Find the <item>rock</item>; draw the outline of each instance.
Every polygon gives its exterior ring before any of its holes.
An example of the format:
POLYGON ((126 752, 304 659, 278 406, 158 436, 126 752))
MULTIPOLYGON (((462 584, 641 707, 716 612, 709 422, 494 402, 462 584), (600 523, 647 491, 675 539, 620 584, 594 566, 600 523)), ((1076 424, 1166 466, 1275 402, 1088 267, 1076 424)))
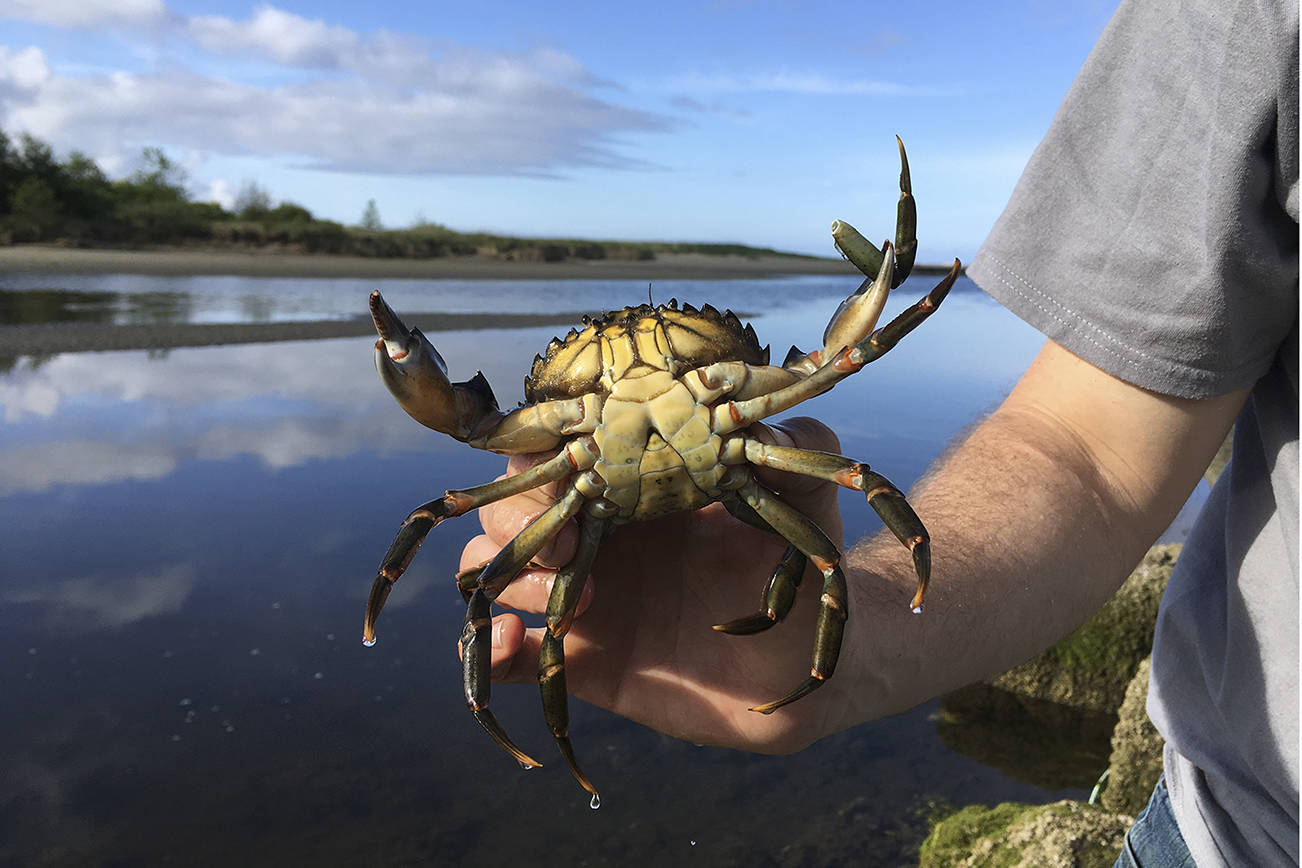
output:
POLYGON ((1150 655, 1158 605, 1181 547, 1178 543, 1153 547, 1112 598, 1077 630, 1040 655, 993 679, 990 684, 1001 689, 1070 706, 1108 713, 1117 712, 1140 662, 1150 655))
POLYGON ((1151 657, 1142 662, 1127 690, 1112 737, 1112 749, 1108 770, 1108 777, 1100 798, 1100 804, 1108 810, 1137 815, 1146 805, 1163 770, 1163 753, 1164 741, 1147 716, 1146 705, 1151 657))
POLYGON ((1223 442, 1204 473, 1204 477, 1209 485, 1214 485, 1229 461, 1232 453, 1233 439, 1233 427, 1223 442))
POLYGON ((939 822, 920 849, 920 868, 982 868, 993 865, 1023 868, 1111 868, 1120 852, 1125 832, 1133 822, 1133 818, 1074 801, 1038 806, 1006 802, 993 808, 970 806, 939 822))

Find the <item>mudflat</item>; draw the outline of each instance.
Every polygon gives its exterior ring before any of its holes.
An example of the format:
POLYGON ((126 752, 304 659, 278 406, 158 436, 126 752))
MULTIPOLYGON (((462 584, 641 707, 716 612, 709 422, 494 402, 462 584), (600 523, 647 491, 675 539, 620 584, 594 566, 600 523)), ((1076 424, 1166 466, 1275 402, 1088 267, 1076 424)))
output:
MULTIPOLYGON (((856 274, 854 267, 844 260, 776 256, 758 257, 663 254, 649 261, 517 262, 474 257, 423 259, 394 259, 197 249, 124 250, 78 249, 45 245, 0 246, 0 273, 31 272, 58 274, 135 274, 157 276, 225 275, 259 277, 454 279, 695 279, 700 280, 774 277, 792 274, 856 274)), ((0 323, 0 358, 67 352, 155 349, 364 336, 375 334, 369 316, 344 320, 230 324, 155 324, 59 323, 12 325, 0 323)), ((584 311, 570 311, 551 314, 470 313, 438 313, 409 316, 410 323, 427 332, 574 324, 584 311)))
POLYGON ((17 245, 0 248, 0 272, 103 273, 175 276, 222 275, 266 277, 456 279, 718 279, 770 277, 793 274, 858 274, 854 267, 844 260, 833 258, 766 256, 715 256, 703 254, 659 254, 653 261, 593 260, 548 263, 501 260, 486 257, 382 258, 286 253, 267 250, 218 250, 199 248, 132 250, 83 249, 44 245, 17 245))

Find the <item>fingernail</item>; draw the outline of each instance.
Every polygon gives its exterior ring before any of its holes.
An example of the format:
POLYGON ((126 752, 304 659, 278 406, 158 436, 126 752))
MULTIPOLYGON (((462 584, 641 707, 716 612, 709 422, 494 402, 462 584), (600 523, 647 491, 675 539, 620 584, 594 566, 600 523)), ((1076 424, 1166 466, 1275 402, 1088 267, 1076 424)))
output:
POLYGON ((503 647, 504 628, 504 621, 499 621, 494 625, 491 642, 494 648, 499 648, 503 647))

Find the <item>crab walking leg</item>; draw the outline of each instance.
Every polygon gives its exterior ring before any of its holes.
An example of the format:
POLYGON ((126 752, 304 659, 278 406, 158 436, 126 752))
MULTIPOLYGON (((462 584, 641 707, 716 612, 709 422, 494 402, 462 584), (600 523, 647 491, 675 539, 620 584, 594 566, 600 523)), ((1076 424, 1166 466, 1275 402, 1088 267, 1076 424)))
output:
MULTIPOLYGON (((916 228, 917 221, 916 204, 911 192, 911 177, 906 152, 901 139, 896 136, 901 158, 900 188, 901 194, 897 206, 897 215, 895 245, 895 255, 898 261, 898 274, 891 284, 891 288, 898 286, 907 278, 913 266, 917 247, 916 228)), ((832 233, 835 244, 851 263, 870 276, 878 273, 884 254, 849 224, 839 220, 832 223, 832 233)))
POLYGON ((767 395, 741 401, 732 401, 715 406, 711 428, 721 435, 746 427, 771 415, 781 412, 830 389, 843 378, 858 371, 887 352, 934 311, 945 298, 958 275, 961 263, 956 259, 950 272, 933 290, 890 322, 853 347, 842 351, 802 381, 767 395))
POLYGON ((495 599, 528 563, 539 550, 558 533, 564 523, 577 514, 584 501, 584 497, 576 487, 572 487, 549 508, 532 521, 498 552, 496 556, 484 567, 477 580, 478 590, 484 590, 490 601, 495 599))
POLYGON ((491 688, 490 670, 491 658, 491 597, 482 587, 475 590, 469 601, 461 640, 463 651, 463 688, 467 705, 475 718, 496 743, 504 749, 523 766, 538 767, 542 764, 530 756, 512 742, 489 708, 491 688))
POLYGON ((502 549, 476 576, 478 585, 470 596, 461 640, 463 651, 462 659, 464 692, 467 705, 478 722, 501 747, 525 766, 538 766, 542 764, 526 754, 511 741, 489 708, 491 688, 491 603, 546 542, 553 537, 563 524, 577 512, 585 498, 572 486, 567 493, 549 509, 536 518, 502 549))
POLYGON ((783 620, 791 609, 808 561, 805 555, 795 546, 788 546, 764 589, 760 610, 755 614, 724 623, 713 625, 713 630, 734 635, 748 635, 764 631, 783 620))
MULTIPOLYGON (((808 562, 807 558, 794 546, 788 546, 765 587, 761 600, 761 607, 756 614, 713 626, 715 630, 734 635, 748 635, 766 630, 782 620, 789 613, 808 562)), ((752 526, 770 533, 778 533, 754 509, 733 494, 721 500, 734 517, 752 526)))
POLYGON ((568 733, 568 695, 566 685, 563 640, 574 618, 579 599, 608 523, 589 514, 582 523, 579 542, 574 558, 557 573, 547 605, 547 625, 542 640, 538 674, 544 718, 568 766, 578 783, 594 797, 594 804, 599 804, 599 795, 578 764, 568 733))
POLYGON ((846 580, 839 566, 840 553, 828 537, 808 518, 751 479, 738 490, 738 495, 781 535, 791 543, 823 573, 824 581, 817 624, 810 676, 793 690, 778 700, 754 707, 749 710, 766 714, 803 697, 819 687, 833 675, 841 646, 844 626, 848 616, 846 580))
POLYGON ((752 464, 827 480, 848 488, 864 492, 870 505, 900 542, 910 550, 918 580, 917 590, 909 606, 916 611, 921 607, 929 579, 931 562, 929 534, 901 491, 884 477, 863 464, 839 455, 802 449, 765 444, 755 440, 745 439, 746 460, 752 464))
POLYGON ((448 490, 443 497, 420 506, 407 516, 382 560, 368 598, 364 621, 363 642, 369 646, 375 643, 375 623, 395 583, 403 574, 428 534, 445 519, 460 516, 471 510, 563 478, 577 469, 588 469, 595 461, 595 446, 581 440, 574 442, 556 456, 519 474, 465 490, 448 490))

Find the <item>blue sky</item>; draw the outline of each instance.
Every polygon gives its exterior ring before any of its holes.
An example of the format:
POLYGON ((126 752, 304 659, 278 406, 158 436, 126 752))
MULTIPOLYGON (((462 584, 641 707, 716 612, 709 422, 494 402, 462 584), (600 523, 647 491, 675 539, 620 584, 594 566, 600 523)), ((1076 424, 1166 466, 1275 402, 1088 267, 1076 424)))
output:
POLYGON ((32 133, 65 154, 74 147, 93 156, 113 176, 129 173, 144 146, 159 146, 187 168, 194 196, 229 203, 249 181, 325 217, 354 224, 372 197, 386 226, 401 227, 425 218, 458 229, 545 236, 742 242, 831 256, 827 227, 833 219, 847 219, 872 239, 892 234, 898 170, 894 134, 908 145, 920 215, 920 261, 970 258, 1005 203, 1024 164, 1116 5, 1114 0, 1027 0, 981 4, 967 2, 871 3, 768 2, 538 3, 291 2, 268 4, 207 0, 6 0, 0 6, 0 130, 32 133))

